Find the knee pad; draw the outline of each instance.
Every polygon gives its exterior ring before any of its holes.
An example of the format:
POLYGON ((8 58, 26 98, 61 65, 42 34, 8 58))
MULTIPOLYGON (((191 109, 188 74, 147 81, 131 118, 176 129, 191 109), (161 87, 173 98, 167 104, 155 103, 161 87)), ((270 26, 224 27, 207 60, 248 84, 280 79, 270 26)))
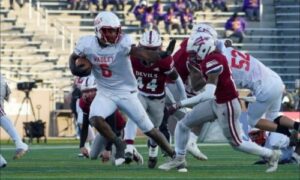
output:
POLYGON ((280 120, 282 116, 281 115, 279 116, 276 118, 275 118, 273 122, 277 124, 278 125, 280 125, 280 120))

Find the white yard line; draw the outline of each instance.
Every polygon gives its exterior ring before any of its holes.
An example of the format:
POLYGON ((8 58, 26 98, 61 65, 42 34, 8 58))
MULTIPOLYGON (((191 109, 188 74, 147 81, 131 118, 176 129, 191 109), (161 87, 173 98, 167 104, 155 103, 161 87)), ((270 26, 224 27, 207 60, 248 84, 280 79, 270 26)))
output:
MULTIPOLYGON (((29 145, 30 148, 28 149, 32 150, 49 149, 75 149, 79 148, 78 145, 29 145)), ((197 145, 201 146, 199 147, 212 146, 229 146, 229 144, 227 143, 202 143, 197 145)), ((0 143, 0 149, 3 150, 13 150, 16 148, 10 145, 1 145, 0 143)), ((144 144, 137 144, 139 145, 134 145, 139 148, 144 148, 148 146, 144 144)))

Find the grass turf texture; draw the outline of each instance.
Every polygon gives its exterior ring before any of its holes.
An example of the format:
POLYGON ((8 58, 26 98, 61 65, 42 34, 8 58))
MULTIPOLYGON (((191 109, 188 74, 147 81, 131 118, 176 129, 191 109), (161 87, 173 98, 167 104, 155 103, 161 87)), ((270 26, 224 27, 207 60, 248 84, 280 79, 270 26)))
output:
MULTIPOLYGON (((280 165, 278 171, 274 173, 265 173, 266 165, 252 165, 259 157, 235 151, 228 145, 224 144, 218 145, 200 145, 201 150, 210 157, 208 161, 198 161, 190 156, 187 157, 189 173, 180 173, 175 170, 167 171, 163 171, 156 169, 147 169, 147 151, 146 147, 137 147, 144 157, 145 163, 142 167, 134 163, 118 167, 114 167, 110 162, 104 164, 99 160, 92 161, 92 160, 76 157, 79 152, 78 145, 78 140, 49 140, 47 144, 42 143, 30 145, 31 150, 21 160, 12 160, 14 150, 14 146, 6 141, 1 141, 1 154, 5 157, 8 162, 8 166, 0 171, 0 179, 79 179, 204 179, 281 179, 279 180, 291 179, 300 180, 300 168, 296 164, 280 165)), ((160 156, 158 165, 164 163, 166 159, 160 156)), ((144 139, 139 139, 138 142, 143 144, 144 139)))

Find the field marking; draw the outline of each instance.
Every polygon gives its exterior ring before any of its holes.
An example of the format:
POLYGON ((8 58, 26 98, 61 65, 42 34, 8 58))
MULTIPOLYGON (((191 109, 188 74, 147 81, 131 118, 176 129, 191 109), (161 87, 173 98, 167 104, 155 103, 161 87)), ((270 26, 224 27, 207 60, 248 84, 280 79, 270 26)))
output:
MULTIPOLYGON (((79 146, 77 145, 29 145, 29 149, 32 150, 52 149, 79 149, 79 146)), ((197 145, 200 147, 211 146, 229 146, 229 144, 227 143, 202 143, 197 145)), ((4 145, 4 146, 0 144, 0 149, 3 150, 15 150, 15 147, 12 147, 12 145, 4 145)), ((141 148, 145 148, 148 146, 144 144, 137 144, 139 145, 135 145, 135 147, 141 148)))

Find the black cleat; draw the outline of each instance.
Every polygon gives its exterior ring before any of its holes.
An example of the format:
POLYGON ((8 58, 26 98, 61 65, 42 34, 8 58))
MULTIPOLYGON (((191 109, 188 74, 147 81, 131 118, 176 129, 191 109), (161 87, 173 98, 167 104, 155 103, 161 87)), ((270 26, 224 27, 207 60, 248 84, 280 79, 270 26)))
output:
POLYGON ((149 157, 148 162, 148 168, 152 169, 155 168, 155 167, 157 163, 157 157, 149 157))

